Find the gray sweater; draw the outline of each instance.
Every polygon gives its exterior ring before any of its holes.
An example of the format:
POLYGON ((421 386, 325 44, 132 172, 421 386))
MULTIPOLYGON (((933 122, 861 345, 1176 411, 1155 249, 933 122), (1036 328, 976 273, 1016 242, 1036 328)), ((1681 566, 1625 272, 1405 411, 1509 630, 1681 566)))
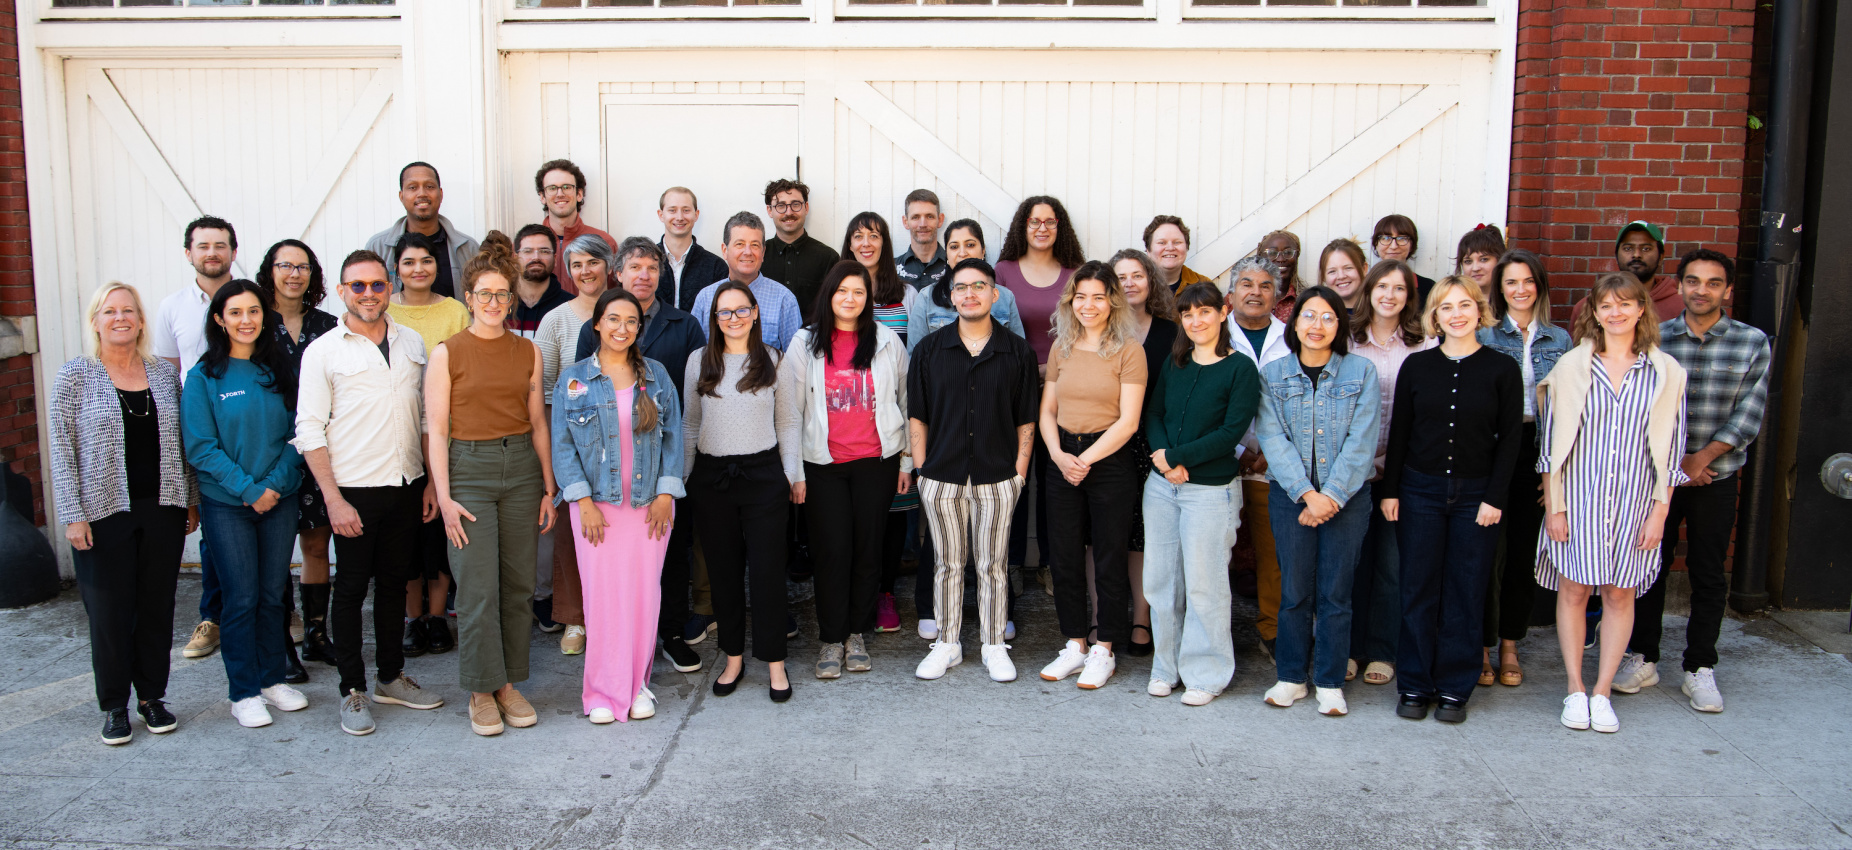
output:
MULTIPOLYGON (((718 397, 702 396, 697 392, 704 347, 693 350, 686 364, 684 387, 684 435, 685 469, 692 470, 697 452, 715 457, 753 454, 777 447, 787 481, 799 481, 802 415, 800 394, 792 380, 780 369, 776 385, 742 394, 735 387, 746 365, 746 354, 724 355, 725 373, 715 388, 718 397)), ((777 351, 772 352, 775 364, 778 359, 777 351)))

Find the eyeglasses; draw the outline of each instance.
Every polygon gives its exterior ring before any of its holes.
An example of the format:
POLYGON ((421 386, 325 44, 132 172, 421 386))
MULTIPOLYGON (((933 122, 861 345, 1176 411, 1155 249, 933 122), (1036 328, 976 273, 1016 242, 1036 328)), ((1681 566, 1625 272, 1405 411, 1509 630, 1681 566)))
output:
POLYGON ((1380 246, 1392 246, 1400 248, 1407 248, 1413 246, 1413 239, 1407 235, 1393 236, 1384 235, 1377 238, 1376 244, 1380 246))
POLYGON ((353 281, 343 284, 355 295, 363 295, 370 289, 373 293, 377 294, 386 292, 390 286, 389 282, 378 280, 373 281, 353 281))
POLYGON ((579 191, 579 187, 575 184, 556 184, 543 186, 542 191, 544 195, 569 194, 579 191))
POLYGON ((312 270, 312 266, 308 264, 295 264, 283 262, 277 262, 272 264, 272 268, 275 272, 286 275, 297 272, 307 273, 312 270))
POLYGON ((1337 321, 1337 316, 1330 312, 1317 313, 1311 310, 1306 310, 1299 313, 1298 318, 1303 321, 1323 325, 1334 325, 1337 321))
POLYGON ((1295 260, 1299 257, 1300 253, 1299 249, 1293 248, 1288 248, 1284 249, 1267 249, 1260 253, 1267 259, 1275 261, 1291 261, 1295 260))
POLYGON ((633 331, 640 327, 640 322, 634 318, 625 318, 612 316, 608 316, 603 323, 608 326, 614 326, 621 329, 633 331))
POLYGON ((987 282, 979 281, 978 282, 956 283, 950 287, 950 291, 954 294, 966 294, 964 293, 983 294, 992 285, 987 282))
POLYGON ((729 310, 717 310, 715 314, 719 320, 724 321, 730 320, 735 318, 744 319, 749 319, 756 308, 750 306, 729 310))
POLYGON ((807 201, 798 200, 800 201, 783 202, 779 202, 771 204, 771 209, 778 213, 786 213, 804 208, 807 204, 807 201))
POLYGON ((1027 228, 1032 231, 1045 230, 1053 230, 1057 229, 1059 222, 1058 218, 1041 219, 1031 218, 1027 220, 1027 228))
POLYGON ((473 291, 468 293, 472 298, 485 303, 492 301, 499 304, 506 305, 514 299, 514 293, 508 289, 500 291, 473 291))
POLYGON ((554 249, 549 247, 545 248, 523 248, 516 251, 517 256, 524 257, 552 257, 555 253, 554 249))

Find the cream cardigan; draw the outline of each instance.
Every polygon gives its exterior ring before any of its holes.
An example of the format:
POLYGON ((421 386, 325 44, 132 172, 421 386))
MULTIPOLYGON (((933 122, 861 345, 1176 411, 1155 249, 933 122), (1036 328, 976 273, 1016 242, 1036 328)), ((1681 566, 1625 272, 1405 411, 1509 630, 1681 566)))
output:
MULTIPOLYGON (((1552 402, 1550 444, 1546 473, 1558 473, 1575 445, 1592 379, 1595 354, 1592 341, 1584 341, 1565 354, 1547 376, 1537 384, 1539 410, 1543 410, 1547 402, 1552 402)), ((1655 500, 1669 502, 1673 469, 1683 459, 1670 456, 1679 409, 1685 395, 1686 370, 1674 359, 1655 346, 1647 351, 1648 360, 1662 378, 1648 414, 1648 445, 1656 477, 1655 500)), ((1548 508, 1560 512, 1565 504, 1560 474, 1550 474, 1548 481, 1548 508)))

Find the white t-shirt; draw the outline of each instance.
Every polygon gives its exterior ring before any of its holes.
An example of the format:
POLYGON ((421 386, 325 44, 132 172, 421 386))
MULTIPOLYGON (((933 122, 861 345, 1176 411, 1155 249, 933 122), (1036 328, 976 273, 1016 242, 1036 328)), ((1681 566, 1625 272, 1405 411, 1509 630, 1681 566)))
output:
POLYGON ((178 359, 182 382, 206 349, 205 326, 211 298, 195 283, 162 299, 153 323, 150 340, 152 353, 159 358, 178 359))

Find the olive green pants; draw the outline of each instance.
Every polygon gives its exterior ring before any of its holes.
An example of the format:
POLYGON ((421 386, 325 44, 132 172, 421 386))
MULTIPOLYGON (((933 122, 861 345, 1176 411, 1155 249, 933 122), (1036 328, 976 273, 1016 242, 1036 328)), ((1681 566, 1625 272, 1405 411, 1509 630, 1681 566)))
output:
POLYGON ((544 481, 531 434, 479 441, 452 441, 449 447, 449 495, 475 518, 461 520, 468 543, 463 548, 447 545, 448 559, 457 588, 459 680, 465 691, 485 693, 528 679, 535 567, 544 481))

